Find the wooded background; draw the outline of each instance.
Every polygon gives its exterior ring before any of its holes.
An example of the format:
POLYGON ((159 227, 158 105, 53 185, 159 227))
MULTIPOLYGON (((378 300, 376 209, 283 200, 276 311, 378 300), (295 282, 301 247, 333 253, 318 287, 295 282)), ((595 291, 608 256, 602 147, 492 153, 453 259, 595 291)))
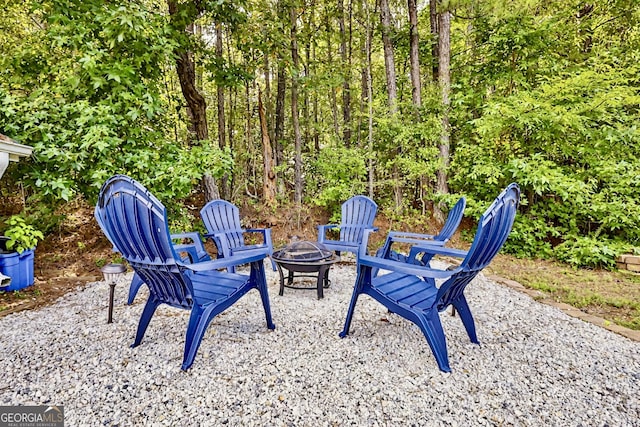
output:
POLYGON ((221 197, 235 202, 248 198, 276 210, 278 206, 319 205, 337 213, 342 202, 354 194, 369 194, 387 215, 406 218, 434 215, 441 219, 461 194, 468 198, 467 216, 475 220, 507 183, 518 182, 523 190, 522 205, 506 250, 520 256, 552 257, 580 266, 613 266, 616 254, 634 251, 640 240, 640 119, 640 7, 636 0, 569 1, 543 0, 406 0, 232 0, 200 1, 54 0, 34 1, 0 0, 0 132, 34 148, 32 159, 11 166, 2 183, 3 196, 20 187, 24 206, 21 215, 47 233, 53 225, 50 213, 60 204, 80 196, 92 204, 102 183, 114 173, 128 174, 146 184, 179 220, 184 219, 182 203, 193 192, 203 192, 206 199, 221 197))

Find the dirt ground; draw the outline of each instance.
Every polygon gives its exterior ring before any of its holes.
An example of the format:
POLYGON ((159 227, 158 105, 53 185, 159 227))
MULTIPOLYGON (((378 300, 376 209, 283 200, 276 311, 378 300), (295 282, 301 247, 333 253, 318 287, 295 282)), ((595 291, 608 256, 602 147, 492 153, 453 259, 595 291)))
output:
MULTIPOLYGON (((108 241, 103 235, 93 217, 93 207, 80 202, 75 202, 66 207, 65 217, 56 233, 51 234, 37 246, 34 269, 35 281, 33 286, 19 291, 6 293, 0 292, 0 317, 18 311, 40 307, 54 302, 66 293, 103 279, 99 267, 113 260, 115 256, 108 241)), ((500 254, 488 268, 487 274, 495 274, 521 283, 527 287, 545 290, 544 283, 559 282, 560 293, 577 294, 576 304, 581 310, 614 322, 637 321, 637 313, 621 304, 617 307, 589 297, 595 292, 616 299, 640 301, 640 276, 631 277, 618 273, 591 270, 587 271, 576 270, 561 264, 545 261, 521 260, 500 254)), ((248 228, 271 227, 274 248, 285 246, 295 236, 302 240, 317 240, 316 225, 328 223, 328 216, 321 209, 281 209, 276 212, 268 212, 252 206, 241 207, 243 226, 248 228)), ((411 225, 392 223, 379 213, 375 224, 381 230, 373 235, 369 247, 374 250, 382 244, 389 228, 411 230, 411 225)), ((455 247, 469 246, 456 234, 450 244, 455 247)), ((439 230, 438 224, 434 223, 421 226, 432 232, 439 230)), ((207 250, 215 251, 214 246, 207 243, 207 250)), ((471 222, 465 223, 461 227, 474 227, 471 222)), ((0 205, 0 214, 7 215, 6 211, 0 205)))

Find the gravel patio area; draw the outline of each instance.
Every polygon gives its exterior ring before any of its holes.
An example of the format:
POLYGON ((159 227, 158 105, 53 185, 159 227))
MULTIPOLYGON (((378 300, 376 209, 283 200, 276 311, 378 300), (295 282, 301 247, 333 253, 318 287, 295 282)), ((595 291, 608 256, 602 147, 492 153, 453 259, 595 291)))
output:
POLYGON ((452 371, 451 375, 440 372, 421 330, 364 295, 360 298, 348 337, 339 339, 355 279, 355 264, 337 264, 330 271, 331 286, 318 301, 315 290, 285 289, 283 296, 278 296, 278 276, 266 262, 272 312, 276 330, 267 330, 258 292, 252 291, 211 323, 190 371, 180 371, 188 312, 162 306, 155 315, 140 347, 130 348, 147 293, 143 288, 132 306, 125 306, 130 275, 116 289, 114 324, 106 324, 109 286, 99 281, 67 295, 50 307, 13 314, 0 319, 0 405, 64 405, 66 426, 96 425, 369 426, 447 425, 584 426, 640 426, 640 344, 596 326, 571 317, 553 307, 537 303, 528 296, 480 277, 467 288, 467 297, 473 313, 481 346, 470 343, 459 318, 442 313, 452 371))

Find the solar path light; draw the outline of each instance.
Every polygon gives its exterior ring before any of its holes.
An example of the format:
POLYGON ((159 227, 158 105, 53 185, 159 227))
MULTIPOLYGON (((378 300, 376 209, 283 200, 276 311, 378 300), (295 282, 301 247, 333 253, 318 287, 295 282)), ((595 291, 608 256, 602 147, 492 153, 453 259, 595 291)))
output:
POLYGON ((108 317, 107 323, 112 323, 113 303, 115 286, 118 281, 123 275, 126 271, 126 267, 122 264, 115 263, 111 263, 104 266, 100 269, 104 277, 105 282, 110 286, 108 317))

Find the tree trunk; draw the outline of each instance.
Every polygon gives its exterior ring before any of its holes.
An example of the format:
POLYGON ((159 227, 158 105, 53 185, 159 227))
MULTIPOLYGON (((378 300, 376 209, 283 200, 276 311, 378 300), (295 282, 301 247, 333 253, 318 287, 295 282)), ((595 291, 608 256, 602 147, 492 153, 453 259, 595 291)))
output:
POLYGON ((430 0, 429 4, 430 8, 430 28, 433 40, 431 45, 432 57, 432 78, 433 82, 438 82, 438 73, 439 51, 438 47, 439 43, 438 39, 439 35, 439 19, 438 10, 439 0, 430 0))
POLYGON ((206 118, 206 102, 204 98, 197 89, 195 83, 195 67, 190 52, 185 51, 177 53, 176 62, 176 68, 180 83, 182 92, 189 110, 188 115, 190 117, 194 136, 193 140, 200 141, 208 139, 208 126, 206 118))
MULTIPOLYGON (((285 72, 286 68, 285 52, 284 47, 277 46, 277 67, 276 86, 275 127, 274 134, 275 138, 272 143, 275 144, 274 150, 275 154, 276 166, 281 166, 284 162, 284 151, 283 147, 285 128, 285 107, 286 85, 286 76, 285 72)), ((281 26, 283 34, 290 17, 284 0, 278 0, 276 5, 277 9, 278 22, 281 26)), ((283 198, 287 197, 285 173, 281 168, 276 180, 279 195, 283 198)))
MULTIPOLYGON (((437 192, 444 194, 448 194, 447 171, 449 166, 450 130, 449 116, 450 104, 449 93, 450 95, 450 11, 442 11, 439 16, 439 62, 439 81, 443 108, 442 131, 439 147, 440 166, 437 172, 437 192)), ((440 221, 444 221, 444 216, 440 211, 440 221)))
POLYGON ((421 85, 420 76, 419 53, 418 17, 417 10, 417 0, 408 0, 408 5, 410 29, 410 70, 412 89, 412 98, 413 104, 417 107, 421 107, 421 85))
MULTIPOLYGON (((225 118, 225 110, 224 106, 225 100, 224 88, 219 81, 217 84, 217 114, 218 136, 218 142, 220 149, 224 149, 226 145, 225 118)), ((221 24, 216 24, 215 31, 216 40, 215 45, 216 56, 219 63, 222 63, 223 57, 222 28, 221 24)), ((224 174, 221 181, 222 192, 222 196, 224 199, 228 199, 230 190, 228 174, 224 174)))
MULTIPOLYGON (((333 120, 333 125, 336 136, 339 136, 338 109, 337 103, 336 90, 332 85, 329 92, 331 105, 331 109, 333 120)), ((327 63, 330 69, 332 68, 333 60, 333 55, 331 39, 332 30, 329 16, 327 13, 326 18, 326 27, 327 49, 327 63)))
MULTIPOLYGON (((276 165, 279 166, 284 163, 283 142, 284 136, 285 114, 285 105, 286 85, 285 66, 283 63, 284 59, 282 57, 278 64, 277 79, 276 109, 275 116, 275 151, 276 165)), ((279 194, 284 197, 286 195, 285 180, 283 176, 282 176, 277 180, 279 188, 279 194)))
POLYGON ((290 8, 291 23, 291 50, 293 69, 291 93, 291 102, 292 124, 294 132, 295 150, 294 177, 294 184, 295 188, 294 195, 294 201, 297 205, 301 205, 302 199, 302 167, 301 144, 301 139, 298 108, 298 80, 299 61, 297 41, 297 12, 294 6, 290 8))
POLYGON ((271 105, 271 74, 269 56, 268 52, 264 51, 264 68, 265 90, 266 106, 265 110, 266 116, 266 121, 269 133, 270 140, 274 140, 275 136, 273 124, 273 111, 271 105))
POLYGON ((384 50, 385 68, 389 109, 392 114, 397 114, 397 88, 395 67, 393 47, 390 37, 391 19, 391 15, 389 7, 388 0, 380 0, 380 9, 382 29, 382 37, 384 50))
POLYGON ((202 178, 202 183, 205 200, 205 204, 212 200, 220 199, 219 189, 215 182, 214 178, 209 174, 205 173, 202 178))
MULTIPOLYGON (((252 135, 252 116, 253 110, 251 102, 251 87, 249 81, 245 81, 245 124, 245 133, 246 149, 248 153, 253 153, 255 149, 254 147, 252 135)), ((251 170, 247 171, 247 176, 257 176, 257 160, 250 159, 247 163, 248 163, 251 170)), ((257 193, 258 184, 256 179, 253 180, 254 191, 257 193)), ((237 188, 236 182, 237 178, 234 173, 234 178, 232 182, 234 188, 237 188)), ((240 180, 248 181, 248 179, 241 176, 240 180)), ((251 155, 252 158, 257 158, 257 152, 256 155, 251 155)), ((262 132, 262 122, 260 122, 260 128, 262 132)), ((260 90, 257 94, 261 97, 260 90)), ((245 63, 247 67, 249 66, 245 63)))
POLYGON ((350 146, 351 135, 350 86, 350 67, 347 49, 347 38, 345 29, 344 8, 343 0, 338 0, 338 12, 340 39, 340 47, 341 63, 343 82, 342 104, 343 112, 343 142, 346 147, 350 146))
POLYGON ((368 149, 369 153, 368 166, 368 171, 369 197, 373 199, 374 193, 374 186, 373 137, 373 100, 372 77, 372 61, 371 57, 372 43, 372 32, 370 16, 368 4, 365 0, 366 16, 366 39, 365 43, 366 59, 366 68, 365 79, 368 110, 368 149))
MULTIPOLYGON (((176 57, 176 69, 180 83, 181 89, 187 105, 188 114, 195 137, 194 139, 198 141, 204 141, 209 139, 207 118, 206 117, 206 101, 197 89, 195 65, 193 61, 191 52, 185 47, 175 47, 174 53, 176 57)), ((205 201, 205 203, 214 199, 219 198, 219 192, 214 180, 210 174, 204 173, 202 179, 202 185, 205 201)), ((170 16, 172 20, 180 12, 178 4, 175 0, 168 0, 167 3, 170 16)), ((193 23, 190 23, 184 30, 185 32, 192 33, 193 29, 193 23)))
MULTIPOLYGON (((310 105, 309 90, 305 88, 302 90, 303 116, 304 137, 303 140, 303 151, 307 153, 312 152, 311 135, 310 105)), ((305 78, 313 74, 310 73, 311 55, 311 37, 306 37, 304 47, 305 55, 305 60, 303 64, 305 78)), ((306 23, 306 32, 310 32, 310 23, 306 23)), ((310 15, 314 12, 312 9, 310 15)))
MULTIPOLYGON (((313 144, 315 153, 319 153, 320 149, 319 138, 319 108, 318 91, 314 89, 312 93, 313 115, 313 140, 313 144)), ((317 64, 316 47, 316 43, 312 43, 312 64, 314 64, 313 69, 314 75, 316 72, 316 68, 315 64, 317 64)))
POLYGON ((276 176, 274 170, 274 164, 273 151, 267 125, 267 121, 262 101, 262 94, 260 89, 258 89, 258 110, 260 122, 263 148, 263 164, 264 168, 263 175, 263 200, 266 205, 271 206, 277 206, 276 191, 276 176))
MULTIPOLYGON (((384 51, 386 77, 387 81, 387 90, 389 110, 392 115, 396 115, 398 111, 397 104, 397 88, 393 47, 390 37, 391 19, 391 15, 389 7, 388 0, 380 0, 380 9, 382 29, 382 35, 384 51)), ((393 185, 394 198, 396 210, 400 209, 402 205, 402 188, 399 169, 396 161, 393 167, 392 175, 394 184, 393 185)), ((400 153, 400 147, 396 151, 396 158, 400 153)))

